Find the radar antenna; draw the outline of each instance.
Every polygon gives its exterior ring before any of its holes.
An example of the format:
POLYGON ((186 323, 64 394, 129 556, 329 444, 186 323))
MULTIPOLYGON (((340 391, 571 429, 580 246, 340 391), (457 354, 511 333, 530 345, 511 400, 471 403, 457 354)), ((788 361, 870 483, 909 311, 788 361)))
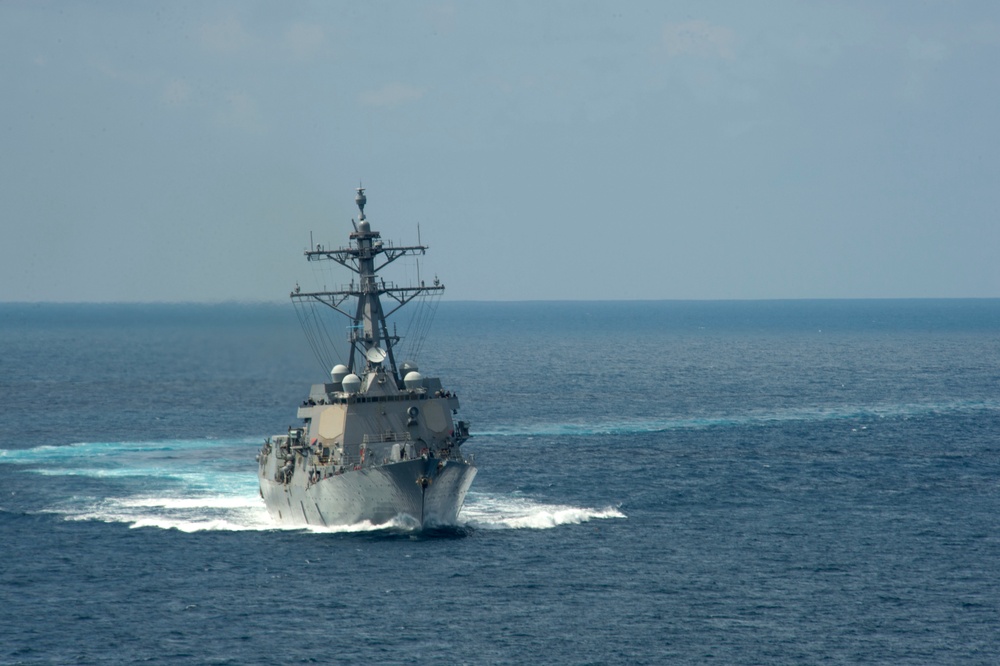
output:
POLYGON ((359 183, 359 186, 356 190, 357 194, 355 200, 360 212, 359 220, 365 220, 364 208, 366 204, 367 200, 365 194, 365 188, 361 187, 359 183))
POLYGON ((354 232, 350 234, 351 245, 334 250, 321 247, 311 248, 304 253, 308 261, 332 260, 349 269, 360 277, 356 283, 353 279, 348 287, 329 291, 305 292, 297 290, 290 295, 294 303, 309 301, 325 305, 351 320, 348 337, 350 345, 348 368, 354 374, 363 362, 366 372, 382 372, 383 360, 388 360, 389 370, 400 390, 404 389, 392 348, 400 339, 393 328, 391 333, 386 323, 387 318, 419 295, 443 291, 445 286, 436 280, 430 287, 419 280, 416 286, 403 287, 379 278, 378 272, 400 257, 424 255, 428 247, 421 244, 413 246, 398 246, 382 244, 380 233, 371 229, 364 212, 367 201, 364 187, 358 186, 355 201, 361 213, 354 232), (394 307, 385 312, 380 297, 384 295, 395 301, 394 307), (356 299, 355 308, 345 303, 349 299, 356 299))

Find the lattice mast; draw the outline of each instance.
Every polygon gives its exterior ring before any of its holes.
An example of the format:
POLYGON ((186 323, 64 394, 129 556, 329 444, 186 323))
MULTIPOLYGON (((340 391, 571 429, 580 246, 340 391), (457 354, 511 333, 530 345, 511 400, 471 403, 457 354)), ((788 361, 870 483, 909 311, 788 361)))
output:
POLYGON ((358 187, 355 200, 360 212, 358 221, 351 220, 356 232, 350 234, 351 246, 328 251, 319 246, 304 253, 308 261, 333 260, 358 275, 357 285, 353 279, 348 287, 340 290, 305 293, 297 289, 290 295, 293 300, 314 300, 331 308, 352 321, 348 336, 350 347, 348 369, 353 374, 360 366, 355 362, 358 356, 364 360, 364 373, 377 371, 387 357, 389 368, 397 387, 402 390, 403 386, 392 347, 400 340, 398 335, 389 332, 386 319, 418 295, 444 290, 444 286, 435 278, 433 284, 427 287, 422 280, 419 286, 398 287, 378 277, 378 271, 402 256, 426 254, 427 245, 401 246, 384 245, 379 232, 372 230, 363 210, 367 201, 364 188, 358 187), (380 298, 384 294, 396 302, 388 312, 384 312, 380 298), (352 313, 341 307, 351 298, 356 299, 356 310, 352 313))

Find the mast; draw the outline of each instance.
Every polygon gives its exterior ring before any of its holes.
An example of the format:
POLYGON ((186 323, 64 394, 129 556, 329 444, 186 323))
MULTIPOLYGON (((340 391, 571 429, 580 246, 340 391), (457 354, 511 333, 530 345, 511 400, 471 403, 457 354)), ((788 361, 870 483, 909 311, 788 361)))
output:
POLYGON ((327 250, 318 245, 305 251, 307 261, 333 260, 357 274, 357 284, 353 279, 348 287, 333 291, 309 292, 294 291, 291 295, 293 301, 312 300, 329 307, 352 321, 348 338, 350 345, 348 369, 352 374, 362 367, 356 363, 356 356, 363 360, 365 374, 379 371, 386 359, 389 363, 389 370, 398 389, 404 388, 392 347, 401 339, 387 328, 386 319, 418 295, 445 290, 436 278, 433 285, 427 287, 422 280, 418 286, 401 287, 378 277, 378 271, 402 256, 426 254, 427 246, 421 245, 397 247, 383 244, 380 233, 372 230, 363 210, 367 201, 364 188, 359 186, 355 200, 360 212, 354 232, 350 234, 351 245, 334 250, 327 250), (383 308, 381 301, 382 294, 395 301, 387 313, 383 308), (353 313, 346 310, 345 303, 349 299, 357 299, 353 313))

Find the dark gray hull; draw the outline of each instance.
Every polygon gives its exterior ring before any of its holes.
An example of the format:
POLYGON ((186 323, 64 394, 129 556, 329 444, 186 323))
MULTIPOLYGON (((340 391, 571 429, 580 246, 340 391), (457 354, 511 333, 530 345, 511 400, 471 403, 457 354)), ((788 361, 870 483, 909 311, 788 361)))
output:
POLYGON ((336 474, 312 483, 306 474, 296 474, 289 483, 278 483, 264 473, 260 475, 261 492, 270 515, 278 523, 290 526, 316 526, 325 527, 369 522, 374 525, 382 525, 395 520, 421 527, 454 526, 458 524, 458 515, 476 473, 476 467, 464 461, 431 458, 418 458, 336 474))

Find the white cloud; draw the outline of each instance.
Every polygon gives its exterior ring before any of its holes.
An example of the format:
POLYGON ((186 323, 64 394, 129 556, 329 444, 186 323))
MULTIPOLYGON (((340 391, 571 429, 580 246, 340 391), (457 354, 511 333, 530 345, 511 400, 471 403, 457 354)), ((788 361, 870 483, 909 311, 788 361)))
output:
POLYGON ((950 57, 950 50, 946 43, 940 40, 931 38, 923 38, 912 35, 905 42, 905 51, 910 61, 903 79, 898 87, 898 94, 905 100, 911 102, 920 101, 927 96, 937 77, 936 71, 940 65, 950 57))
POLYGON ((192 92, 192 88, 186 81, 179 79, 174 79, 165 84, 161 92, 161 99, 167 104, 171 106, 182 106, 187 104, 190 100, 192 92))
POLYGON ((723 26, 715 25, 703 20, 693 20, 677 23, 667 23, 663 29, 663 45, 669 56, 684 55, 691 55, 703 57, 709 57, 730 58, 734 57, 734 49, 736 42, 735 32, 730 28, 723 26))
POLYGON ((253 40, 250 34, 243 26, 242 22, 238 18, 230 17, 223 20, 203 25, 200 30, 201 43, 207 50, 228 54, 234 54, 245 50, 252 44, 253 40))
POLYGON ((323 27, 317 24, 298 22, 292 24, 285 29, 282 36, 284 47, 296 58, 302 60, 307 59, 321 52, 326 42, 326 36, 323 27))
POLYGON ((970 39, 973 43, 988 46, 994 46, 1000 43, 1000 24, 990 21, 984 21, 973 26, 970 32, 970 39))
POLYGON ((430 25, 435 33, 445 34, 449 34, 453 32, 455 28, 457 15, 456 6, 452 3, 446 3, 429 6, 425 10, 425 15, 430 25))
POLYGON ((923 39, 912 35, 908 40, 907 45, 907 52, 911 59, 926 62, 939 62, 944 60, 948 57, 949 53, 948 47, 942 42, 934 39, 923 39))
POLYGON ((835 65, 842 57, 844 49, 841 43, 836 37, 828 35, 806 34, 799 34, 790 39, 786 44, 787 56, 796 61, 810 66, 829 67, 835 65))
POLYGON ((392 107, 421 99, 426 91, 420 88, 400 83, 391 83, 377 89, 362 92, 359 97, 362 104, 367 106, 386 107, 392 107))
POLYGON ((256 100, 245 92, 237 91, 226 94, 224 105, 217 115, 218 122, 224 126, 254 133, 263 130, 264 126, 256 100))

